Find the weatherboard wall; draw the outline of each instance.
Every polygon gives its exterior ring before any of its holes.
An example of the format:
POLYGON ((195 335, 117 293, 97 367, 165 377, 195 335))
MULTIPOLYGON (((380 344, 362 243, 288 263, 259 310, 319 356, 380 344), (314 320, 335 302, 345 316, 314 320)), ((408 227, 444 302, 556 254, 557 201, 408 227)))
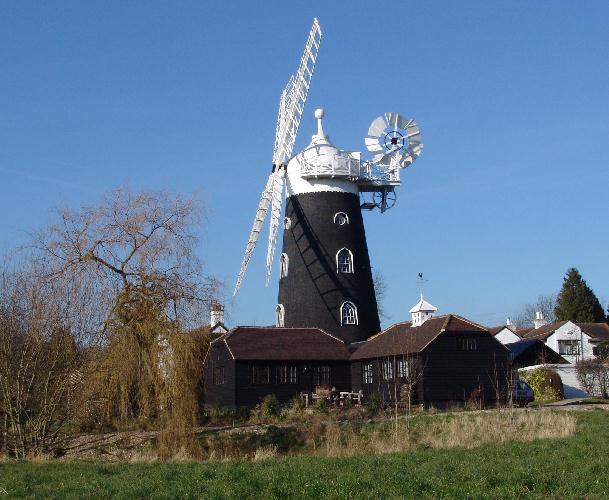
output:
POLYGON ((289 263, 287 276, 280 278, 278 300, 284 309, 284 326, 289 327, 318 327, 342 339, 348 343, 361 341, 380 331, 380 325, 364 226, 358 196, 352 193, 340 192, 317 192, 294 195, 288 198, 285 215, 289 221, 284 232, 282 252, 288 256, 289 263), (337 273, 336 255, 341 248, 346 248, 353 254, 353 273, 337 273), (357 325, 341 325, 340 308, 345 301, 350 301, 357 307, 357 325), (334 217, 340 211, 348 216, 348 223, 343 225, 335 224, 334 217))

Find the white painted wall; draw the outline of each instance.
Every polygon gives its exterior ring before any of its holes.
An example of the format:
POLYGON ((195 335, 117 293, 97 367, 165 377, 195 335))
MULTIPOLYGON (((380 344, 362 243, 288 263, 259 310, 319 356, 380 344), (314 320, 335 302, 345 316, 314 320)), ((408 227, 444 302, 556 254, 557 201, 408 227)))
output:
POLYGON ((581 330, 581 328, 571 321, 568 321, 554 332, 554 333, 545 340, 546 344, 555 351, 559 353, 559 340, 577 341, 581 347, 583 344, 583 358, 582 355, 562 355, 569 363, 573 364, 582 359, 590 359, 596 358, 593 354, 593 343, 591 343, 591 337, 581 330))
POLYGON ((505 327, 495 335, 495 338, 503 344, 513 343, 522 340, 521 338, 514 333, 509 329, 509 328, 505 327))

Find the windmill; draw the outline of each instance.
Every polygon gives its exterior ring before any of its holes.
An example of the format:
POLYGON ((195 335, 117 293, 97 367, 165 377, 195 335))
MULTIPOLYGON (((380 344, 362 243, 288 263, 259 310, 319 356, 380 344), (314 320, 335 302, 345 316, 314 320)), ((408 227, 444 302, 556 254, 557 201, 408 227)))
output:
POLYGON ((362 215, 361 211, 377 208, 384 212, 395 204, 395 187, 400 185, 400 171, 412 164, 421 153, 422 147, 419 128, 414 120, 393 112, 382 114, 371 123, 364 141, 371 157, 363 160, 360 152, 340 150, 332 144, 323 127, 324 110, 316 109, 317 130, 308 146, 298 154, 291 156, 317 57, 321 38, 321 30, 318 20, 314 19, 299 67, 281 94, 272 169, 258 207, 235 288, 237 293, 270 207, 270 224, 266 268, 266 283, 270 278, 282 209, 284 188, 286 201, 282 250, 280 265, 279 299, 276 309, 276 326, 305 327, 319 327, 349 343, 361 341, 380 330, 378 313, 362 215))

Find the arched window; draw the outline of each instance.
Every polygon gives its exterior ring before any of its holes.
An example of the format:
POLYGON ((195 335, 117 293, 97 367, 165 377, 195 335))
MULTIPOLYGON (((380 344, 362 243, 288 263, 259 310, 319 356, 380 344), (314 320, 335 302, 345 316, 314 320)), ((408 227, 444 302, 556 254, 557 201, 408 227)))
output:
POLYGON ((336 253, 337 273, 353 273, 353 256, 350 250, 343 248, 336 253))
POLYGON ((344 302, 341 306, 340 310, 341 314, 341 325, 357 325, 358 323, 357 309, 355 305, 351 302, 344 302))
POLYGON ((284 229, 290 229, 291 225, 291 219, 289 217, 285 217, 284 220, 284 229))
POLYGON ((284 325, 284 316, 285 312, 284 307, 282 304, 278 304, 276 308, 276 326, 279 327, 283 327, 284 325))
POLYGON ((288 276, 289 259, 287 255, 288 254, 282 253, 280 257, 280 278, 284 278, 288 276))
POLYGON ((341 226, 349 223, 348 215, 343 212, 339 212, 334 215, 334 223, 341 226))

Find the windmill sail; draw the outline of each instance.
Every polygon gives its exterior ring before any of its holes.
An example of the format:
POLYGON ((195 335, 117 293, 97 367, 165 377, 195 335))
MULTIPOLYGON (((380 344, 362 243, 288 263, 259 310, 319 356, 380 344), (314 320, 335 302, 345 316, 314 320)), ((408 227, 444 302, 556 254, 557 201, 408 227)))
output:
POLYGON ((238 292, 264 222, 269 206, 272 205, 267 257, 267 263, 266 284, 268 285, 271 273, 282 205, 282 199, 285 173, 284 162, 290 158, 292 152, 314 70, 322 35, 321 28, 317 18, 314 18, 299 66, 295 74, 289 80, 281 95, 273 154, 273 172, 270 176, 261 197, 252 229, 246 247, 245 253, 238 276, 233 296, 238 292))
POLYGON ((269 177, 265 188, 263 192, 257 209, 255 218, 246 247, 245 253, 242 262, 233 294, 234 297, 239 289, 257 241, 263 225, 271 200, 271 191, 273 186, 274 174, 272 173, 269 177))

